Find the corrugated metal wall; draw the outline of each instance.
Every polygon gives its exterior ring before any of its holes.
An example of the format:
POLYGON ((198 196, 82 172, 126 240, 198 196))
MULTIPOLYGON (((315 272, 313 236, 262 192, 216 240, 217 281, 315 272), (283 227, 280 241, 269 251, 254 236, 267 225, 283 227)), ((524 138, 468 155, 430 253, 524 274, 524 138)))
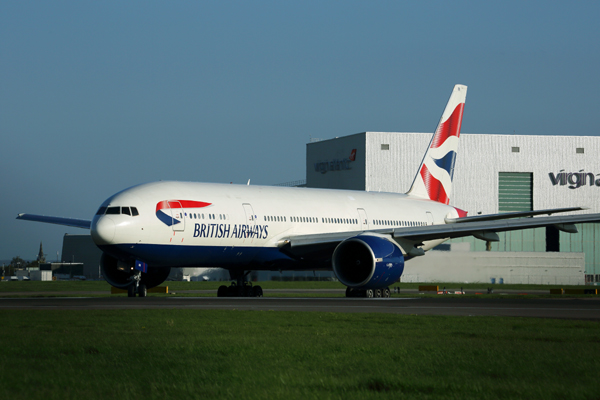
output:
MULTIPOLYGON (((499 173, 528 173, 531 177, 532 195, 531 208, 538 209, 578 206, 585 206, 590 208, 587 212, 600 213, 600 186, 596 186, 589 174, 600 180, 600 138, 591 136, 539 136, 517 135, 462 134, 459 145, 450 204, 465 210, 471 215, 496 213, 500 211, 499 173), (569 173, 580 173, 574 175, 568 178, 569 173)), ((342 138, 307 144, 307 186, 312 187, 326 187, 405 193, 410 187, 432 135, 428 133, 402 133, 366 132, 346 137, 351 139, 351 143, 342 138), (351 170, 337 172, 326 177, 314 171, 314 163, 330 154, 342 156, 358 144, 364 148, 364 157, 357 157, 356 164, 362 163, 362 168, 354 164, 351 170)), ((600 225, 587 224, 578 234, 572 235, 561 233, 561 251, 584 251, 586 255, 586 273, 600 275, 600 246, 595 245, 595 238, 600 239, 600 225)), ((500 242, 492 244, 492 251, 546 251, 544 228, 500 234, 500 242)), ((472 238, 458 240, 470 242, 473 251, 485 251, 485 242, 472 238)))

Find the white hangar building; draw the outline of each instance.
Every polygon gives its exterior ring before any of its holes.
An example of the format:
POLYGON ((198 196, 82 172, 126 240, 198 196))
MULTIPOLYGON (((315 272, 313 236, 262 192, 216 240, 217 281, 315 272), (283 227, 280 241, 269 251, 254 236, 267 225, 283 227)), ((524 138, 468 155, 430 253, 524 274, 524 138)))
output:
MULTIPOLYGON (((471 215, 577 206, 588 207, 587 212, 600 213, 600 138, 588 136, 552 136, 461 134, 455 168, 450 204, 466 211, 471 215)), ((446 248, 461 249, 463 254, 451 253, 461 267, 469 269, 461 272, 465 277, 462 281, 488 282, 497 280, 507 283, 556 283, 567 284, 600 282, 600 235, 600 224, 577 225, 579 231, 576 235, 560 232, 554 227, 499 233, 501 241, 491 244, 491 253, 486 253, 486 243, 472 237, 451 240, 446 248)), ((364 132, 348 136, 307 143, 306 187, 330 188, 403 193, 408 191, 431 139, 432 133, 400 133, 364 132)), ((449 281, 447 268, 436 267, 433 253, 408 262, 402 281, 449 281)), ((439 257, 449 258, 446 252, 439 257)))

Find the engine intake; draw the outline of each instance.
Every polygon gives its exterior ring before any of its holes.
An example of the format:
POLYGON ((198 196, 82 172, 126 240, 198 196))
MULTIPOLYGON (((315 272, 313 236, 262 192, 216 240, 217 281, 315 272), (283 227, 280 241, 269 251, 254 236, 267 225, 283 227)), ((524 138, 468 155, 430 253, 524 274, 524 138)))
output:
MULTIPOLYGON (((102 275, 107 282, 111 285, 118 288, 125 289, 131 284, 131 276, 136 272, 133 267, 133 263, 130 264, 119 260, 103 252, 101 259, 101 265, 102 275)), ((142 273, 141 283, 145 284, 147 288, 150 288, 158 286, 166 280, 170 272, 170 267, 154 267, 150 266, 147 273, 142 273)))
POLYGON ((339 244, 334 251, 332 261, 333 270, 340 282, 349 287, 353 288, 376 289, 387 287, 400 278, 404 268, 404 259, 401 249, 397 244, 386 237, 372 234, 363 234, 347 239, 339 244))

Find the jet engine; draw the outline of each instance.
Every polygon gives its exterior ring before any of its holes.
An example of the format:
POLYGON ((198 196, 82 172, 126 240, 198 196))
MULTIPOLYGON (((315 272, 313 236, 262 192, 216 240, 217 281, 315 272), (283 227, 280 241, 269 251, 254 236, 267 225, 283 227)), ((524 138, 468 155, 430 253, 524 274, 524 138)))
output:
MULTIPOLYGON (((103 278, 111 285, 118 288, 125 289, 132 283, 131 277, 138 271, 134 269, 134 264, 121 261, 103 252, 101 259, 101 268, 103 278)), ((145 284, 147 288, 156 287, 165 281, 170 272, 170 267, 156 267, 148 266, 148 273, 142 273, 140 283, 145 284)))
POLYGON ((333 271, 341 283, 351 288, 372 289, 380 289, 388 286, 397 281, 402 274, 404 267, 404 258, 400 247, 394 242, 385 236, 373 234, 363 234, 344 240, 335 249, 332 260, 333 271))

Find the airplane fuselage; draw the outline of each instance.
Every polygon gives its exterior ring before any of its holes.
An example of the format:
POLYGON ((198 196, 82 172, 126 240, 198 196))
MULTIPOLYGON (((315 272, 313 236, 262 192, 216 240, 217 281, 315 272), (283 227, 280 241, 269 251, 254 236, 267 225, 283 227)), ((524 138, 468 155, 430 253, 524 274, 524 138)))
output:
MULTIPOLYGON (((351 232, 359 233, 394 227, 420 226, 444 223, 444 217, 458 217, 456 208, 438 202, 416 198, 402 194, 339 190, 161 181, 132 187, 114 195, 105 201, 92 221, 91 232, 94 240, 101 250, 119 259, 141 260, 156 267, 218 267, 230 269, 306 269, 330 268, 330 264, 306 263, 288 256, 279 249, 283 237, 351 232)), ((428 250, 444 240, 437 240, 423 243, 422 250, 428 250)))

